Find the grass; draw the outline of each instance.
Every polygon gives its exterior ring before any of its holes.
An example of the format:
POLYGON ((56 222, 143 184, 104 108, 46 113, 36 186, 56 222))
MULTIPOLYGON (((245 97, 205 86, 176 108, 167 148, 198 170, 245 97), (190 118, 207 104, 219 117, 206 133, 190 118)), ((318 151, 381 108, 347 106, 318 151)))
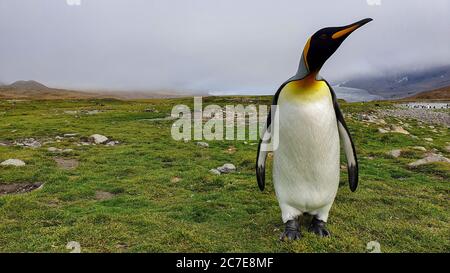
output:
MULTIPOLYGON (((186 104, 192 108, 193 99, 158 99, 134 101, 102 100, 28 101, 0 101, 0 141, 11 141, 31 137, 44 141, 66 133, 79 133, 80 137, 98 133, 120 141, 118 146, 75 146, 80 138, 63 140, 34 149, 11 146, 0 146, 0 162, 9 158, 20 158, 28 164, 23 167, 0 167, 0 183, 45 182, 43 189, 23 194, 0 196, 0 252, 69 252, 65 247, 69 241, 78 241, 85 252, 365 252, 369 241, 379 241, 383 252, 450 252, 449 201, 449 164, 435 163, 412 169, 406 167, 408 163, 423 157, 424 153, 407 147, 424 146, 429 150, 435 148, 448 157, 448 153, 444 148, 449 140, 448 127, 436 126, 437 134, 427 127, 421 128, 416 120, 402 120, 409 123, 407 130, 419 138, 398 134, 381 134, 377 132, 378 126, 358 121, 357 114, 390 107, 391 103, 343 103, 343 110, 348 116, 347 121, 355 139, 360 161, 360 185, 356 193, 351 193, 346 182, 346 174, 343 169, 338 195, 330 213, 329 226, 332 237, 323 239, 307 232, 303 225, 303 239, 283 244, 277 240, 283 226, 269 171, 266 191, 262 193, 257 188, 254 173, 256 148, 255 141, 209 141, 210 148, 200 148, 193 142, 176 141, 171 138, 170 129, 173 121, 152 121, 148 119, 167 117, 175 104, 186 104), (46 150, 49 146, 74 149, 73 153, 65 157, 79 160, 80 166, 74 170, 59 169, 53 159, 54 155, 46 150), (230 162, 237 166, 238 172, 217 176, 210 174, 209 170, 230 162), (396 148, 402 148, 407 150, 400 158, 392 158, 385 153, 396 148), (96 200, 95 195, 98 190, 115 194, 113 198, 106 200, 96 200), (103 111, 95 115, 63 113, 70 110, 94 110, 103 111), (433 142, 424 142, 423 137, 433 137, 433 142), (143 111, 148 108, 157 109, 152 112, 143 111), (227 151, 232 146, 237 150, 227 151)), ((213 97, 204 99, 204 104, 270 104, 270 97, 213 97)), ((399 118, 385 119, 390 124, 398 124, 399 118)))

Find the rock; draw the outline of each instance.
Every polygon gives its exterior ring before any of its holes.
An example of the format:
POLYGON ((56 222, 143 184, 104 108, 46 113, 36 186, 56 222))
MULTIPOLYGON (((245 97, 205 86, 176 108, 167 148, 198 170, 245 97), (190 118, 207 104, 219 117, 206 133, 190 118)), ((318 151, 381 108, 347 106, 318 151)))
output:
POLYGON ((39 182, 34 182, 32 183, 20 183, 4 184, 0 184, 0 197, 1 195, 12 194, 17 194, 29 192, 43 188, 44 184, 45 183, 39 182))
POLYGON ((402 151, 399 149, 394 149, 396 150, 392 150, 387 153, 389 155, 395 158, 398 158, 401 154, 402 151))
POLYGON ((47 150, 50 152, 55 153, 68 153, 73 152, 73 149, 61 149, 53 147, 49 147, 47 150))
POLYGON ((232 164, 231 163, 227 163, 222 166, 217 168, 217 170, 221 173, 228 173, 236 171, 236 167, 232 164))
POLYGON ((105 136, 99 134, 95 134, 93 135, 92 135, 88 138, 89 142, 97 144, 102 144, 107 142, 108 140, 109 139, 105 136))
POLYGON ((78 133, 68 133, 63 135, 65 137, 74 137, 78 135, 78 133))
POLYGON ((434 140, 431 138, 424 138, 425 141, 431 142, 434 140))
POLYGON ((0 146, 11 146, 11 143, 6 141, 0 141, 0 146))
POLYGON ((0 165, 5 166, 15 166, 17 167, 24 166, 27 164, 21 160, 17 159, 9 159, 4 161, 0 164, 0 165))
POLYGON ((390 128, 391 132, 395 133, 406 134, 406 135, 411 134, 403 128, 404 127, 393 125, 391 125, 390 128))
POLYGON ((58 167, 67 170, 72 170, 77 168, 79 164, 78 160, 74 159, 67 159, 56 157, 58 158, 54 158, 54 160, 57 164, 58 167))
POLYGON ((20 142, 17 142, 16 140, 15 145, 19 146, 28 147, 35 149, 36 148, 40 148, 42 146, 41 143, 33 138, 27 138, 20 142))
POLYGON ((412 149, 420 151, 427 151, 425 147, 421 146, 415 146, 413 147, 412 148, 412 149))
POLYGON ((229 146, 226 151, 226 153, 231 154, 235 153, 237 149, 235 149, 237 148, 233 146, 229 146))
POLYGON ((64 111, 65 115, 66 114, 74 115, 78 113, 78 111, 77 111, 67 110, 69 111, 64 111))
POLYGON ((219 175, 222 173, 218 170, 216 169, 213 169, 209 170, 210 173, 215 175, 219 175))
POLYGON ((172 183, 176 183, 182 180, 180 177, 175 176, 175 178, 174 176, 171 180, 172 183))
POLYGON ((386 124, 386 121, 383 119, 378 119, 376 122, 376 123, 381 124, 386 124))
POLYGON ((47 149, 49 152, 56 153, 61 152, 61 149, 59 149, 54 147, 50 147, 47 149))
POLYGON ((110 199, 114 197, 114 194, 109 192, 101 191, 96 191, 95 195, 95 199, 98 200, 103 201, 101 200, 106 200, 110 199))
POLYGON ((438 162, 445 162, 450 163, 450 159, 447 158, 439 154, 431 153, 430 153, 424 158, 408 164, 409 167, 415 167, 429 163, 438 162))
POLYGON ((449 145, 445 147, 445 150, 450 153, 450 145, 449 145))
POLYGON ((114 146, 120 143, 117 141, 109 141, 104 145, 109 146, 114 146))
POLYGON ((64 138, 60 136, 56 136, 55 139, 58 140, 63 140, 64 138))
POLYGON ((196 142, 196 145, 201 147, 204 148, 208 148, 209 146, 209 144, 205 142, 196 142))
POLYGON ((378 132, 384 134, 389 132, 389 131, 382 128, 378 128, 378 132))

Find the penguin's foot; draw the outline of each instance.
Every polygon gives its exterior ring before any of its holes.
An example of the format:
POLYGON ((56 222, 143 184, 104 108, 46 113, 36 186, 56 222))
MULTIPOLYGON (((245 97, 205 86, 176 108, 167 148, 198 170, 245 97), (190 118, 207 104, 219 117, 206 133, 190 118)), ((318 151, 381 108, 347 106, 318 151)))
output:
POLYGON ((309 228, 309 231, 314 233, 321 237, 326 237, 330 236, 330 234, 328 230, 326 228, 326 222, 325 222, 314 217, 309 228))
POLYGON ((281 234, 280 239, 282 241, 289 241, 296 240, 301 238, 300 227, 298 220, 294 219, 296 220, 290 220, 286 222, 285 227, 285 231, 281 234))

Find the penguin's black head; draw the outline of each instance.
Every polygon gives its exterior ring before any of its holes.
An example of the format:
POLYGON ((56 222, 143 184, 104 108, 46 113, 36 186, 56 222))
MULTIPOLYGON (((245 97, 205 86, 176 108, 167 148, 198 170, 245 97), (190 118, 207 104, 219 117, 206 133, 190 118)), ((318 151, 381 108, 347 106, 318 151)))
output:
POLYGON ((309 39, 306 44, 303 53, 303 57, 305 61, 306 66, 309 72, 318 72, 323 65, 326 61, 338 48, 345 39, 354 31, 372 20, 371 18, 367 18, 362 20, 346 26, 338 27, 330 27, 324 28, 318 31, 313 35, 309 39))

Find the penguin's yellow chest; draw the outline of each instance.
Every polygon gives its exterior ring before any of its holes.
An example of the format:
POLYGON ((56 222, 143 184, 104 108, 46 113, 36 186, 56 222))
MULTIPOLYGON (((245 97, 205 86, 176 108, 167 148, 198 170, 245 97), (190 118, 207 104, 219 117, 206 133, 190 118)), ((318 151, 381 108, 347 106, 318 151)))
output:
POLYGON ((329 88, 327 84, 323 81, 318 81, 314 79, 304 79, 302 80, 289 82, 283 89, 280 95, 280 100, 285 100, 291 102, 304 102, 302 103, 314 102, 322 100, 327 97, 331 97, 329 88))

